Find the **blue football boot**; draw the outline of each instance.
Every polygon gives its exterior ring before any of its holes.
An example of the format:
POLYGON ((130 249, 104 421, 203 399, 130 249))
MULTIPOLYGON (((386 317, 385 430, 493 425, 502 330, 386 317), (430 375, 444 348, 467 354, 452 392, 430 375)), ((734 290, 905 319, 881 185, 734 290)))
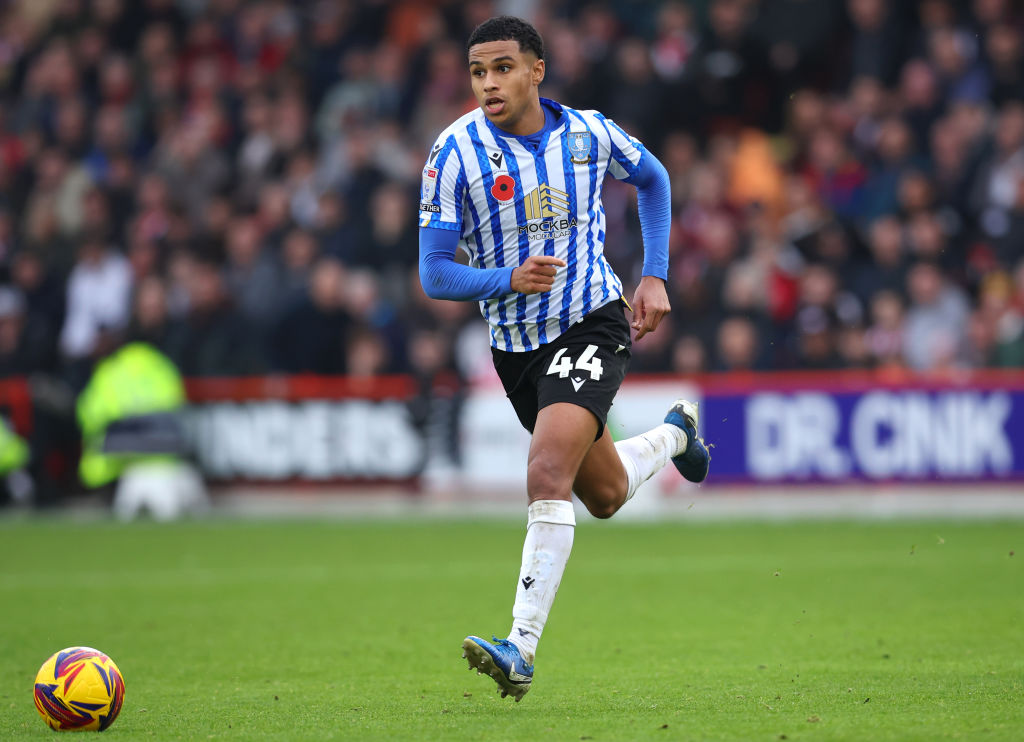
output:
POLYGON ((506 639, 498 639, 492 636, 492 643, 475 636, 469 636, 462 643, 463 655, 468 661, 470 670, 476 669, 478 673, 486 673, 498 684, 501 697, 513 696, 516 702, 520 701, 530 689, 534 672, 533 665, 526 663, 517 647, 506 639))
POLYGON ((688 443, 686 450, 671 460, 679 472, 690 482, 699 483, 705 480, 708 473, 710 461, 710 455, 707 447, 702 439, 697 436, 697 429, 699 418, 699 404, 678 398, 673 404, 663 422, 675 425, 686 432, 688 443))

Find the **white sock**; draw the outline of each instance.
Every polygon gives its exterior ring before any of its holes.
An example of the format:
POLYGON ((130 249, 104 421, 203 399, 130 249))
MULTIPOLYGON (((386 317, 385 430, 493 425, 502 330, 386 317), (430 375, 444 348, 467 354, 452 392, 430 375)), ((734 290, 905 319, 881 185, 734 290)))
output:
POLYGON ((688 443, 686 432, 673 424, 664 423, 644 433, 615 443, 616 448, 627 474, 627 501, 633 496, 637 488, 663 467, 669 463, 670 459, 685 451, 688 443))
POLYGON ((550 611, 572 548, 575 520, 573 507, 571 501, 555 500, 538 500, 529 505, 527 531, 523 549, 522 564, 512 613, 514 620, 508 639, 519 649, 527 663, 533 663, 537 645, 550 611))

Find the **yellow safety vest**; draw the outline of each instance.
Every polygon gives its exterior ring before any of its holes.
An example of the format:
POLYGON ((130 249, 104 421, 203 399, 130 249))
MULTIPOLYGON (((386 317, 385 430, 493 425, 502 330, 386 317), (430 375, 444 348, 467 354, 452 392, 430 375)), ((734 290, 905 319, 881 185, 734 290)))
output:
POLYGON ((0 418, 0 475, 5 475, 17 469, 21 468, 27 463, 29 455, 29 448, 25 441, 12 430, 4 420, 0 418))
POLYGON ((101 451, 107 427, 114 421, 138 415, 173 411, 181 408, 185 402, 184 385, 179 371, 169 359, 152 346, 144 343, 129 343, 98 364, 86 387, 77 399, 77 416, 83 435, 83 449, 79 469, 81 480, 88 487, 98 487, 118 479, 127 464, 137 461, 164 458, 150 454, 140 455, 106 454, 101 451))

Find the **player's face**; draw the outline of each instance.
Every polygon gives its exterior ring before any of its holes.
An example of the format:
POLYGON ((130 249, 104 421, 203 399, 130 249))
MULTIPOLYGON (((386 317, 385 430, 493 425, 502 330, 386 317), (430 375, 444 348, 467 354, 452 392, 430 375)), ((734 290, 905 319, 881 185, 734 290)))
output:
POLYGON ((518 42, 510 39, 483 43, 472 46, 469 50, 469 65, 473 91, 478 102, 489 120, 504 131, 521 136, 532 134, 544 127, 544 115, 540 106, 538 86, 543 79, 545 70, 544 61, 539 59, 531 52, 520 51, 518 42))

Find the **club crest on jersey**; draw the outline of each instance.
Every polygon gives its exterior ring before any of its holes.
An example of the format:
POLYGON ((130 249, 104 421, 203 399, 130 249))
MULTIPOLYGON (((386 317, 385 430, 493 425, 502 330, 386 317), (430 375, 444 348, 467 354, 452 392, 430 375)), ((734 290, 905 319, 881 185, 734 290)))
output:
POLYGON ((566 145, 570 154, 571 161, 575 164, 586 164, 590 162, 591 158, 591 135, 590 131, 578 132, 571 131, 566 133, 566 145))
POLYGON ((421 201, 425 202, 429 202, 433 200, 436 190, 436 186, 438 173, 438 169, 429 165, 423 168, 423 174, 421 192, 421 201))

